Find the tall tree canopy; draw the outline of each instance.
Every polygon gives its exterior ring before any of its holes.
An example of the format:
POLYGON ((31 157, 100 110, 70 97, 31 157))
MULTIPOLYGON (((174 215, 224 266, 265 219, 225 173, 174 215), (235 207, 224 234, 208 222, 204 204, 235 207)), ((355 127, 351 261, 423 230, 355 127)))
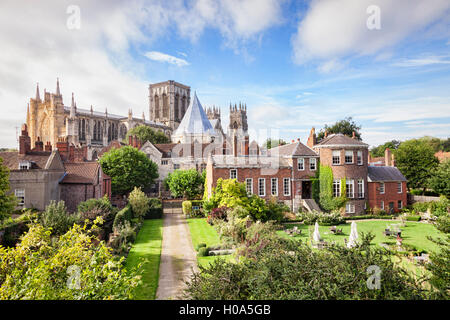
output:
POLYGON ((268 138, 264 144, 264 146, 268 149, 270 149, 279 146, 287 144, 285 143, 287 142, 282 139, 274 139, 268 138))
POLYGON ((341 133, 350 137, 352 137, 354 131, 356 139, 361 140, 361 136, 360 132, 361 126, 356 124, 352 119, 352 117, 348 117, 344 119, 339 121, 338 121, 334 124, 330 126, 326 124, 323 129, 319 132, 317 136, 317 140, 319 141, 323 139, 325 135, 325 131, 329 132, 328 133, 328 134, 332 134, 341 133))
POLYGON ((370 151, 372 157, 383 157, 385 152, 386 148, 389 148, 391 150, 396 150, 399 146, 401 142, 397 140, 392 140, 376 147, 373 147, 370 151))
POLYGON ((417 188, 425 190, 428 185, 428 179, 432 177, 433 171, 438 166, 438 160, 434 155, 435 152, 431 146, 422 140, 413 139, 401 143, 396 152, 396 164, 398 168, 407 179, 409 188, 417 188))
POLYGON ((171 192, 174 197, 178 197, 182 196, 186 198, 191 199, 196 197, 202 194, 203 190, 202 191, 205 180, 205 175, 200 173, 194 169, 190 169, 188 170, 176 170, 171 173, 167 177, 164 182, 171 192))
POLYGON ((158 176, 158 166, 152 161, 142 152, 131 146, 125 146, 121 148, 114 148, 103 155, 99 161, 104 172, 111 177, 111 182, 112 192, 116 194, 125 194, 131 191, 136 187, 146 188, 151 185, 158 176))
POLYGON ((149 141, 154 144, 170 143, 171 141, 169 137, 168 137, 163 133, 159 131, 157 131, 150 127, 145 125, 142 125, 135 127, 128 131, 126 136, 125 143, 128 143, 128 140, 129 136, 135 136, 144 143, 147 141, 149 141))
POLYGON ((12 212, 17 204, 17 200, 15 196, 7 193, 10 189, 9 182, 9 169, 3 165, 3 158, 0 157, 0 223, 4 219, 10 216, 12 212))
POLYGON ((431 189, 437 193, 444 195, 450 198, 450 158, 440 164, 433 172, 428 182, 431 189))

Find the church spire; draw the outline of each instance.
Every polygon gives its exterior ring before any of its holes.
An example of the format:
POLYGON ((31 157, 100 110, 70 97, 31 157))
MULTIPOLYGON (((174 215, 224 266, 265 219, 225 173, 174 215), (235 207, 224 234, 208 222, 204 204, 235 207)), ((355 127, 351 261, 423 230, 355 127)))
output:
POLYGON ((40 101, 39 85, 39 84, 40 83, 37 83, 36 92, 36 100, 39 101, 40 101))
POLYGON ((60 96, 61 95, 60 92, 59 78, 57 78, 56 94, 56 95, 60 96))
POLYGON ((72 101, 70 111, 70 118, 74 118, 76 114, 76 106, 74 98, 74 94, 72 91, 72 101))

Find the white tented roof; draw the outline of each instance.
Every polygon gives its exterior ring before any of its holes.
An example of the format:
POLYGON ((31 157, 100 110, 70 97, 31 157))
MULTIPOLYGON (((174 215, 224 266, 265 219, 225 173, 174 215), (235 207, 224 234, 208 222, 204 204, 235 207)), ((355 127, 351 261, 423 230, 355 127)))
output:
POLYGON ((173 135, 194 134, 206 134, 204 133, 214 134, 215 132, 212 126, 210 121, 207 116, 195 92, 194 97, 191 102, 180 124, 176 130, 173 135))

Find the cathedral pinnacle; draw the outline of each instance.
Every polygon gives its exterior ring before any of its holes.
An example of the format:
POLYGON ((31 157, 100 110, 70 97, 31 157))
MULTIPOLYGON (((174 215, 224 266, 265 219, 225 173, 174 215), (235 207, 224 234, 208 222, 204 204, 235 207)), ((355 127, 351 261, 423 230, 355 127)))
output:
POLYGON ((56 95, 60 96, 61 95, 60 92, 59 78, 57 78, 56 94, 56 95))
POLYGON ((40 101, 39 85, 39 84, 40 83, 37 83, 36 92, 36 100, 39 101, 40 101))
POLYGON ((70 111, 70 118, 74 118, 76 114, 76 106, 74 98, 74 94, 72 91, 72 101, 70 111))

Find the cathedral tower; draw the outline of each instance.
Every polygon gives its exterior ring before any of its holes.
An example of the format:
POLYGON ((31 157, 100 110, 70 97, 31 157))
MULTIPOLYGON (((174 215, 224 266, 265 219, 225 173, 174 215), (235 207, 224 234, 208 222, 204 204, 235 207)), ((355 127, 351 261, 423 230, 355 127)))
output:
POLYGON ((150 121, 162 123, 174 130, 178 127, 190 103, 190 87, 171 80, 159 83, 150 84, 149 89, 149 107, 150 121))

